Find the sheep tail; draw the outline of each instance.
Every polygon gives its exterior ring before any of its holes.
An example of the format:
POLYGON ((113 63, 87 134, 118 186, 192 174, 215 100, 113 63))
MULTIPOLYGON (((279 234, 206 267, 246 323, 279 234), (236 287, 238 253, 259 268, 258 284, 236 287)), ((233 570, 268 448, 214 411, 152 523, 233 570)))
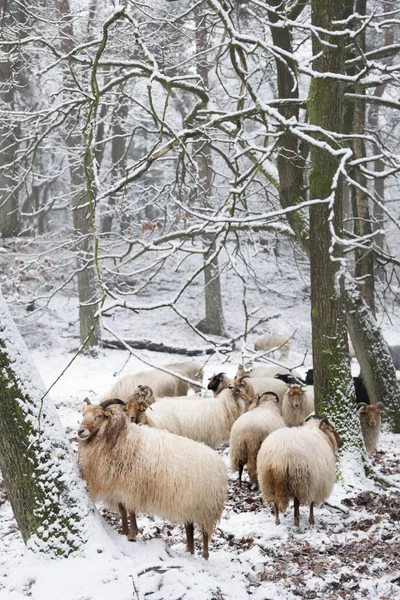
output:
POLYGON ((272 491, 273 499, 275 503, 278 507, 280 512, 286 512, 290 497, 290 492, 288 482, 289 482, 288 475, 280 470, 269 469, 265 474, 269 489, 272 491))

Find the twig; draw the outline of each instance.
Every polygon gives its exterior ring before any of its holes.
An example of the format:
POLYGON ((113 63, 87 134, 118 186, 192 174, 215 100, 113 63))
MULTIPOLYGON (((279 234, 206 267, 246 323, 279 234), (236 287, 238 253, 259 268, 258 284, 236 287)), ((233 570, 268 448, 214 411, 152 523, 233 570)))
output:
POLYGON ((134 590, 137 600, 140 600, 140 596, 138 588, 136 586, 135 579, 133 575, 131 573, 130 577, 131 577, 134 590))

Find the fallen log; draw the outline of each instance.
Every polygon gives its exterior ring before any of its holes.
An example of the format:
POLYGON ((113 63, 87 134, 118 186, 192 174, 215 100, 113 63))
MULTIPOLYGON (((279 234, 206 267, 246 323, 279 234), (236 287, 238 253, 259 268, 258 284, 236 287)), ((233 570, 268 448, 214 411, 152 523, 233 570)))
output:
POLYGON ((189 348, 174 346, 169 346, 161 342, 156 342, 149 340, 130 340, 124 339, 124 342, 117 339, 106 338, 102 340, 102 347, 110 349, 126 349, 124 343, 132 348, 136 349, 173 354, 177 354, 189 356, 194 356, 202 354, 211 354, 217 351, 222 352, 232 351, 233 347, 230 341, 213 345, 196 348, 189 348))

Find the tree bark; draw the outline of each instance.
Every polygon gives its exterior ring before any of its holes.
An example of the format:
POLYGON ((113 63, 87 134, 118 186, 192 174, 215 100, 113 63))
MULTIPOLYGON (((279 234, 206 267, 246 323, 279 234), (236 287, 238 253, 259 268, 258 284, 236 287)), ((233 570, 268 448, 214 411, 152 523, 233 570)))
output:
MULTIPOLYGON (((20 234, 20 216, 17 191, 18 183, 17 168, 15 162, 15 155, 17 147, 18 125, 2 119, 0 123, 0 237, 10 237, 20 234)), ((13 82, 13 71, 10 57, 4 56, 0 61, 0 90, 1 105, 11 111, 14 107, 15 97, 14 99, 15 89, 13 82)), ((0 0, 0 13, 2 21, 1 27, 12 26, 14 21, 11 12, 11 8, 6 0, 0 0)))
POLYGON ((400 416, 399 387, 393 362, 387 343, 382 336, 376 336, 376 323, 361 294, 355 287, 348 283, 346 287, 346 294, 345 298, 347 313, 347 322, 350 335, 360 366, 363 379, 366 386, 371 403, 383 402, 388 412, 390 429, 395 433, 400 433, 400 416))
MULTIPOLYGON (((351 189, 354 226, 354 233, 356 237, 370 236, 372 232, 372 221, 369 208, 368 197, 366 192, 367 184, 365 176, 360 168, 354 167, 352 174, 357 184, 353 185, 351 189)), ((373 244, 372 239, 368 244, 358 245, 355 249, 355 277, 360 283, 360 290, 372 312, 375 316, 375 285, 373 244)), ((347 108, 352 116, 350 133, 354 134, 352 145, 355 159, 361 159, 366 156, 365 142, 362 137, 365 133, 365 105, 363 101, 357 100, 347 108)), ((366 16, 366 0, 357 0, 356 5, 357 14, 366 16)), ((358 35, 357 44, 364 53, 366 49, 365 36, 365 29, 358 35)), ((365 94, 365 90, 356 88, 354 92, 365 94)))
POLYGON ((86 543, 94 526, 94 507, 90 502, 79 475, 76 462, 48 397, 44 398, 45 388, 31 360, 26 347, 13 322, 4 299, 0 296, 0 468, 17 523, 25 543, 34 550, 54 556, 67 556, 86 543))
MULTIPOLYGON (((277 165, 279 180, 279 194, 281 207, 286 208, 302 202, 306 200, 306 193, 304 182, 305 161, 300 150, 299 138, 287 128, 280 137, 277 159, 277 165)), ((274 7, 275 11, 269 11, 268 16, 271 23, 270 29, 274 45, 282 49, 289 55, 293 54, 291 29, 286 23, 286 11, 282 16, 281 23, 277 12, 278 8, 286 9, 285 5, 279 0, 270 0, 269 5, 274 7), (279 27, 273 26, 279 22, 279 27)), ((279 98, 287 98, 299 99, 298 83, 296 78, 296 67, 295 62, 286 62, 281 59, 276 58, 278 93, 279 98)), ((303 247, 308 246, 308 218, 304 211, 299 211, 288 213, 288 220, 299 241, 303 247)), ((287 119, 299 119, 299 109, 296 103, 278 108, 279 112, 287 119)), ((302 3, 304 9, 305 3, 299 2, 299 7, 302 3)))
MULTIPOLYGON (((96 316, 99 306, 99 297, 100 293, 95 266, 93 262, 94 234, 94 217, 91 213, 88 191, 93 182, 87 181, 84 167, 83 150, 83 140, 80 128, 76 123, 69 123, 71 130, 67 135, 66 140, 69 155, 70 173, 72 186, 75 192, 73 203, 73 220, 76 237, 77 261, 77 274, 79 302, 80 340, 84 344, 83 352, 95 355, 101 343, 101 335, 100 324, 96 316)), ((73 49, 73 31, 69 5, 69 0, 55 0, 55 6, 63 21, 60 33, 61 51, 67 55, 73 49)), ((63 76, 66 88, 68 88, 69 76, 68 69, 63 69, 63 76)))
MULTIPOLYGON (((204 257, 205 308, 205 317, 195 326, 201 331, 207 334, 226 336, 226 330, 223 310, 218 255, 213 237, 203 236, 203 244, 207 251, 204 257)), ((199 187, 198 194, 201 204, 205 207, 212 207, 212 201, 211 194, 213 178, 211 145, 207 139, 202 139, 193 143, 198 170, 199 187)), ((197 72, 202 78, 204 85, 208 90, 210 64, 206 53, 208 47, 206 17, 197 9, 195 13, 196 37, 196 64, 197 72)))
MULTIPOLYGON (((332 187, 338 168, 338 158, 322 148, 311 146, 310 195, 311 199, 325 199, 331 196, 332 202, 310 206, 310 252, 312 336, 315 398, 317 412, 331 417, 345 440, 347 448, 358 449, 359 456, 363 456, 363 444, 359 422, 355 414, 355 401, 348 354, 345 310, 339 284, 339 262, 341 249, 333 240, 330 223, 338 236, 342 231, 342 186, 339 180, 334 191, 332 187)), ((342 131, 344 86, 338 78, 314 77, 311 81, 307 106, 311 124, 325 131, 342 131)), ((322 73, 344 73, 344 39, 321 33, 326 46, 313 34, 312 45, 313 55, 318 57, 313 64, 313 70, 322 73)), ((332 30, 334 21, 340 21, 345 15, 345 4, 342 0, 334 3, 329 0, 312 0, 312 25, 327 30, 332 30)), ((318 139, 325 139, 322 132, 318 139)))

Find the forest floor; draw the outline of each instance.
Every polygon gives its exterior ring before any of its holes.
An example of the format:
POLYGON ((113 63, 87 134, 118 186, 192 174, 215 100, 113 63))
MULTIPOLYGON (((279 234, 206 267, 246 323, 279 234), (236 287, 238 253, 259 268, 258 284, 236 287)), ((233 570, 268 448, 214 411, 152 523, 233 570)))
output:
MULTIPOLYGON (((342 464, 345 483, 337 483, 329 500, 315 511, 316 526, 308 526, 308 507, 301 507, 301 526, 297 530, 293 524, 293 507, 289 507, 279 526, 275 525, 270 506, 262 503, 259 491, 250 489, 246 475, 242 489, 237 487, 237 476, 229 471, 229 448, 219 448, 229 473, 229 499, 210 545, 210 560, 205 562, 200 555, 200 538, 196 537, 196 555, 186 555, 184 529, 157 518, 139 515, 140 534, 136 543, 129 543, 119 532, 119 518, 100 506, 106 535, 94 541, 85 556, 52 562, 26 552, 3 486, 0 480, 0 600, 134 600, 293 600, 319 598, 326 600, 400 600, 400 436, 383 432, 371 468, 387 482, 387 488, 353 471, 351 464, 342 464)), ((78 343, 77 300, 73 290, 53 298, 49 305, 29 314, 17 307, 12 310, 47 388, 55 383, 50 393, 68 437, 73 445, 86 395, 94 402, 120 375, 145 369, 140 358, 157 365, 185 360, 181 356, 139 351, 129 358, 125 351, 103 349, 96 359, 74 354, 78 343), (71 360, 70 368, 56 381, 71 360)), ((303 369, 311 365, 308 278, 294 269, 287 258, 285 278, 277 262, 263 261, 263 289, 258 293, 254 282, 249 282, 248 297, 252 310, 261 299, 264 313, 275 318, 268 323, 268 330, 293 334, 288 366, 303 365, 303 369)), ((201 345, 189 329, 163 310, 147 316, 115 312, 106 322, 126 338, 148 338, 188 347, 201 345)), ((233 336, 239 332, 243 322, 241 298, 236 284, 227 277, 223 284, 227 325, 233 336)), ((234 353, 195 357, 205 363, 205 378, 221 370, 232 376, 243 355, 243 347, 234 353)), ((388 342, 399 343, 400 322, 396 305, 389 316, 382 311, 381 323, 388 342)), ((200 317, 198 287, 186 301, 186 313, 195 321, 200 317)), ((166 276, 164 294, 175 291, 173 281, 166 276)), ((249 343, 263 330, 260 326, 250 338, 249 343)), ((354 374, 358 374, 358 365, 354 363, 354 374)))

